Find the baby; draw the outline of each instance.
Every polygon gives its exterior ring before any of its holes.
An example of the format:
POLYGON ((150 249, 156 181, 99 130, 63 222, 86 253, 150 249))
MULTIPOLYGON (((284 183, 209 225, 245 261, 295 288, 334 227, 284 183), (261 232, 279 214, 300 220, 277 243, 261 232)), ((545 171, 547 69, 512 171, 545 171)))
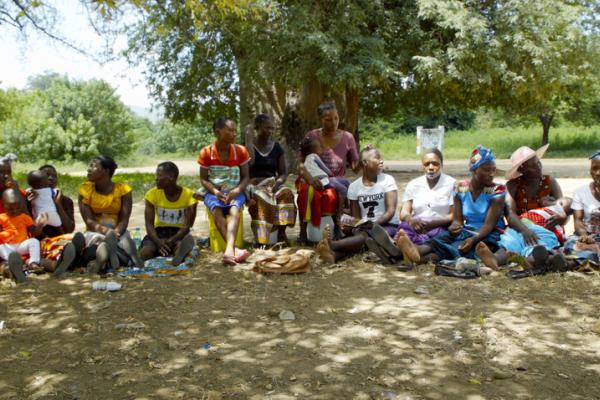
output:
POLYGON ((47 216, 47 225, 58 227, 62 226, 62 222, 54 201, 54 193, 48 182, 48 176, 44 171, 40 170, 30 171, 27 177, 28 184, 36 195, 32 201, 33 211, 32 209, 33 215, 36 220, 45 212, 47 216))
POLYGON ((322 150, 320 142, 316 140, 308 138, 305 138, 300 145, 301 154, 304 159, 304 166, 307 172, 314 178, 320 180, 324 187, 331 187, 329 178, 332 174, 328 167, 323 162, 320 157, 322 150))
POLYGON ((555 216, 559 216, 564 218, 572 214, 571 205, 573 199, 566 197, 562 197, 555 201, 546 203, 547 205, 541 208, 533 209, 523 213, 519 217, 522 219, 526 219, 536 224, 553 232, 561 244, 565 242, 565 233, 563 225, 555 224, 553 227, 550 223, 555 216))
POLYGON ((40 222, 36 223, 27 214, 23 212, 18 192, 13 189, 6 189, 2 195, 2 199, 6 213, 0 214, 0 259, 8 260, 9 268, 15 279, 19 282, 26 280, 22 265, 21 255, 28 255, 28 270, 37 272, 41 270, 40 265, 40 243, 37 239, 28 236, 39 234, 44 222, 42 217, 40 222))

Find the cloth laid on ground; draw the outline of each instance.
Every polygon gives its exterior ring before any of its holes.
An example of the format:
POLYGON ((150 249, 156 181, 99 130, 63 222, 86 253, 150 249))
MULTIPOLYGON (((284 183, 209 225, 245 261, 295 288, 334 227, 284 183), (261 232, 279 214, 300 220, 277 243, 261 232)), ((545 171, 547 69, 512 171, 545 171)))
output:
POLYGON ((199 254, 199 246, 194 246, 194 247, 188 256, 180 265, 176 266, 171 264, 172 257, 156 257, 145 261, 144 268, 128 268, 116 271, 118 275, 124 277, 147 278, 189 274, 194 263, 199 254))

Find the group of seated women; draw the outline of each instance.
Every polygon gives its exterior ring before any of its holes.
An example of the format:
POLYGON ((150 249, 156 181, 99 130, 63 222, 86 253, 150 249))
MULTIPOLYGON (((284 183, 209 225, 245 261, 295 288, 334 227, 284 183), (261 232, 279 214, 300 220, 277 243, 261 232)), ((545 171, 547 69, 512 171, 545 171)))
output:
POLYGON ((198 200, 202 200, 224 242, 223 264, 231 265, 245 262, 251 253, 237 244, 236 239, 244 206, 248 207, 256 245, 287 241, 286 227, 295 225, 297 212, 300 218, 299 242, 307 242, 307 226, 323 228, 316 250, 324 261, 333 263, 346 256, 370 250, 385 264, 399 264, 407 270, 417 263, 434 262, 463 258, 479 260, 491 270, 506 264, 511 255, 521 256, 528 268, 525 273, 515 272, 514 278, 553 270, 562 271, 585 262, 598 263, 600 231, 600 151, 591 157, 591 183, 577 190, 572 200, 564 197, 556 179, 543 174, 540 160, 548 146, 535 151, 524 145, 511 155, 512 168, 506 174, 506 186, 494 182, 496 163, 492 150, 478 145, 469 156, 470 180, 458 181, 442 172, 443 154, 437 149, 426 150, 421 159, 424 175, 410 181, 406 186, 400 208, 398 204, 398 187, 394 178, 383 172, 383 160, 379 151, 368 144, 359 154, 353 135, 338 128, 339 118, 334 102, 321 104, 318 110, 322 127, 309 132, 300 145, 296 202, 292 191, 286 184, 288 173, 283 147, 273 139, 274 126, 271 118, 263 114, 257 116, 253 128, 246 132, 244 145, 236 144, 236 123, 230 118, 217 118, 214 123, 215 142, 201 149, 198 159, 202 189, 196 192, 177 183, 179 171, 174 163, 167 161, 156 166, 156 185, 145 194, 145 221, 146 235, 138 247, 128 232, 133 200, 130 185, 112 181, 117 165, 111 157, 99 156, 90 161, 86 182, 79 187, 78 206, 87 231, 75 234, 74 203, 58 187, 57 171, 50 164, 28 174, 29 189, 23 190, 12 177, 11 160, 0 158, 0 254, 2 274, 23 282, 29 273, 52 272, 58 276, 78 265, 95 274, 128 266, 142 268, 145 260, 158 256, 170 256, 174 265, 180 264, 193 248, 195 241, 190 232, 195 220, 198 200), (563 226, 573 211, 575 220, 575 235, 566 238, 563 226), (360 176, 352 182, 345 175, 348 166, 360 176), (328 216, 331 224, 322 224, 328 216))

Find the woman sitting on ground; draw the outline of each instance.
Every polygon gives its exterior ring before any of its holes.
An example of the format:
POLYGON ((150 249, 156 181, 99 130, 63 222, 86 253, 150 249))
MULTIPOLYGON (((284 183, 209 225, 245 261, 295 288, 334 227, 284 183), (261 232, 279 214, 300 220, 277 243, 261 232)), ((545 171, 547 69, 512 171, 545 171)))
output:
MULTIPOLYGON (((511 168, 506 174, 506 186, 507 190, 506 203, 508 207, 507 220, 510 226, 522 235, 527 246, 535 246, 538 242, 539 237, 530 229, 520 221, 520 215, 532 210, 554 205, 558 199, 563 197, 561 188, 556 179, 548 175, 543 174, 541 159, 549 145, 545 145, 535 151, 524 145, 511 154, 511 168)), ((550 229, 557 225, 564 225, 568 217, 563 214, 556 214, 547 222, 550 229)))
POLYGON ((226 247, 223 258, 223 264, 234 265, 244 262, 250 255, 249 251, 235 247, 235 240, 242 212, 246 199, 244 192, 249 181, 249 154, 245 147, 235 143, 236 135, 236 124, 232 119, 225 117, 218 117, 213 124, 213 130, 216 136, 216 141, 212 144, 201 149, 197 160, 200 166, 200 180, 207 193, 204 197, 204 203, 214 218, 215 225, 226 243, 226 247))
POLYGON ((442 172, 443 162, 443 155, 439 149, 429 149, 424 152, 421 161, 425 175, 412 180, 406 185, 400 217, 401 222, 399 228, 404 230, 411 242, 417 245, 421 245, 428 241, 429 239, 445 232, 447 227, 452 222, 453 202, 452 192, 455 184, 455 179, 442 172))
POLYGON ((37 237, 40 241, 42 264, 47 271, 54 272, 55 277, 61 275, 74 264, 85 264, 85 262, 93 260, 93 256, 86 260, 81 258, 85 245, 85 239, 82 233, 78 232, 73 234, 75 229, 74 206, 72 199, 65 195, 61 189, 57 188, 58 182, 58 176, 56 168, 52 165, 46 164, 39 168, 40 171, 46 174, 49 187, 52 189, 52 198, 56 207, 60 219, 61 225, 57 227, 49 225, 44 226, 42 230, 42 234, 37 237))
MULTIPOLYGON (((348 192, 351 208, 353 224, 348 224, 352 235, 343 239, 331 241, 329 225, 325 228, 324 237, 317 247, 317 251, 322 259, 327 262, 332 263, 346 256, 363 251, 366 243, 371 248, 376 249, 376 245, 370 237, 384 234, 388 239, 394 236, 398 228, 398 218, 396 213, 398 189, 393 177, 383 173, 383 161, 379 151, 369 146, 361 151, 360 159, 363 172, 363 176, 354 181, 349 187, 348 192)), ((346 223, 345 218, 342 223, 346 223)))
POLYGON ((573 236, 569 237, 565 245, 565 253, 573 253, 577 255, 577 265, 582 265, 587 261, 599 266, 600 244, 600 149, 590 157, 590 174, 592 182, 576 189, 573 196, 572 207, 574 215, 574 219, 575 231, 573 236))
POLYGON ((194 223, 196 215, 197 201, 193 196, 194 192, 186 187, 178 186, 177 181, 179 170, 173 162, 167 161, 158 165, 156 171, 156 186, 148 191, 145 196, 145 210, 144 215, 147 234, 142 241, 140 255, 143 260, 148 260, 159 255, 164 257, 173 256, 172 264, 176 266, 182 263, 193 248, 195 242, 190 230, 194 223))
POLYGON ((273 140, 274 125, 271 117, 261 113, 254 120, 254 129, 247 133, 245 145, 251 158, 249 164, 250 184, 247 191, 250 195, 248 210, 252 219, 252 228, 257 244, 263 245, 271 243, 270 236, 277 231, 277 242, 287 242, 285 230, 287 226, 295 226, 296 210, 293 191, 285 186, 288 174, 284 150, 280 144, 273 140))
POLYGON ((112 178, 117 167, 115 161, 110 157, 102 155, 92 159, 88 167, 87 175, 88 181, 80 186, 78 200, 80 212, 87 229, 84 235, 87 246, 97 245, 95 266, 89 272, 101 272, 110 267, 115 270, 120 266, 127 266, 131 259, 137 268, 142 268, 144 264, 127 229, 132 209, 132 188, 125 183, 113 182, 112 178))
POLYGON ((491 150, 478 145, 471 154, 470 163, 471 180, 456 182, 454 194, 454 201, 453 220, 446 233, 432 239, 433 250, 440 260, 452 260, 460 257, 473 258, 480 257, 487 266, 503 265, 506 261, 506 251, 498 246, 500 235, 506 226, 503 217, 504 203, 506 191, 505 186, 494 183, 493 179, 496 173, 496 167, 495 158, 491 150))
POLYGON ((356 142, 353 135, 349 132, 338 129, 339 117, 336 106, 334 102, 325 102, 319 106, 318 111, 322 127, 308 132, 305 137, 320 142, 322 150, 321 159, 336 179, 333 188, 324 189, 323 185, 320 180, 313 177, 306 171, 300 159, 299 166, 299 176, 304 180, 298 184, 298 205, 301 224, 300 235, 300 241, 306 241, 307 214, 311 216, 310 223, 319 227, 321 215, 329 213, 336 216, 334 220, 338 225, 350 182, 345 177, 347 163, 356 174, 361 170, 356 142), (314 191, 311 199, 310 186, 314 191))

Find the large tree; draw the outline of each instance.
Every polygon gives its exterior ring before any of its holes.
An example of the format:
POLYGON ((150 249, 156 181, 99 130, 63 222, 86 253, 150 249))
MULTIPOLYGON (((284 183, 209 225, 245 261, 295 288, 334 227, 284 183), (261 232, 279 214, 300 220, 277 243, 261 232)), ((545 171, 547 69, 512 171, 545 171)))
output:
POLYGON ((187 2, 172 0, 134 0, 130 7, 141 12, 139 23, 130 30, 131 44, 130 57, 147 63, 149 83, 154 95, 165 104, 167 115, 175 120, 184 119, 193 120, 198 113, 207 119, 225 113, 238 114, 244 126, 256 112, 269 112, 282 121, 287 144, 293 146, 307 129, 317 125, 316 106, 326 98, 334 98, 340 107, 343 125, 356 134, 361 97, 368 101, 365 111, 390 116, 401 108, 432 113, 449 108, 497 107, 516 114, 533 115, 547 122, 563 105, 588 93, 598 75, 595 70, 596 42, 593 9, 597 3, 585 0, 540 1, 516 0, 494 1, 418 0, 404 1, 360 0, 301 1, 249 0, 240 1, 210 0, 187 2))

